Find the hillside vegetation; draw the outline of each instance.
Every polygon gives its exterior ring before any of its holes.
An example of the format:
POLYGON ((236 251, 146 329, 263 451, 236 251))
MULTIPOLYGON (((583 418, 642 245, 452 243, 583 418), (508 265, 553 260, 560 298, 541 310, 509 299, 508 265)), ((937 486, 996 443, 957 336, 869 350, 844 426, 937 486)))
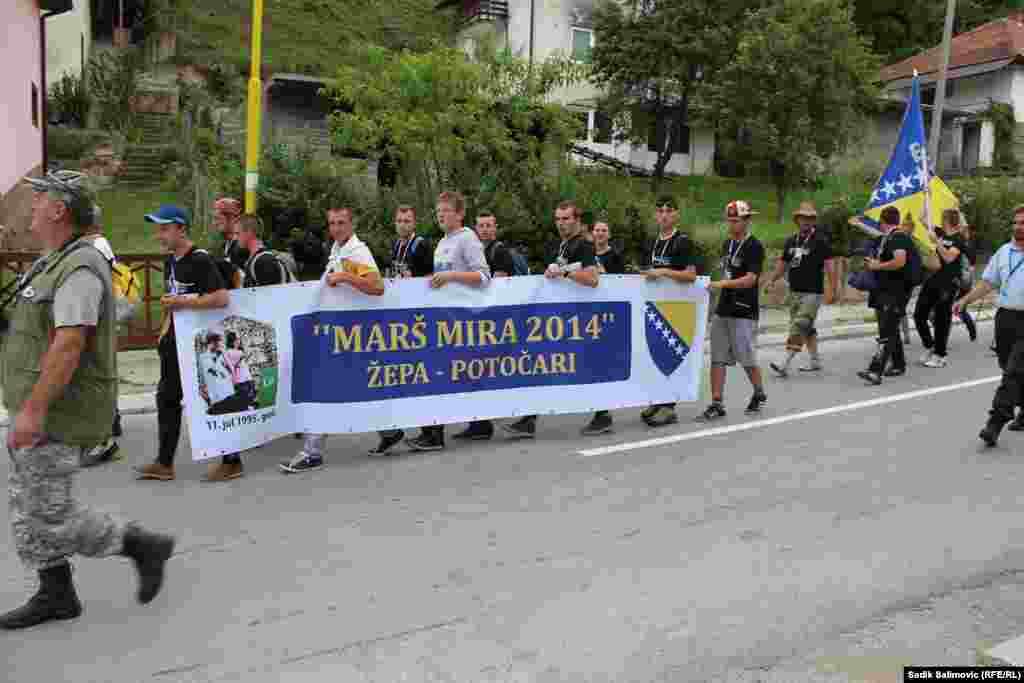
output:
MULTIPOLYGON (((357 47, 369 44, 396 49, 425 49, 435 41, 447 39, 451 34, 450 15, 434 10, 434 0, 376 0, 372 2, 348 0, 265 0, 263 30, 264 63, 269 70, 328 76, 350 59, 357 47)), ((233 67, 244 73, 248 71, 252 0, 168 0, 175 3, 164 16, 166 22, 176 30, 181 41, 179 52, 188 61, 199 64, 220 64, 233 67)))

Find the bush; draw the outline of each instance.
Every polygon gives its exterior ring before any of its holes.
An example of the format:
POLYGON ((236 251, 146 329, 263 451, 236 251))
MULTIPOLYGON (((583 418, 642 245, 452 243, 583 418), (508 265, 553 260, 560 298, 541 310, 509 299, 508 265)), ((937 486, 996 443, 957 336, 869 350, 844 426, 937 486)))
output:
POLYGON ((48 105, 51 117, 63 123, 76 126, 81 128, 86 125, 91 99, 84 79, 66 72, 50 89, 48 105))
POLYGON ((84 130, 62 126, 48 126, 47 131, 47 140, 49 153, 55 160, 77 163, 98 145, 111 143, 111 136, 101 131, 89 130, 84 130))
POLYGON ((1013 208, 1024 203, 1024 181, 1016 177, 988 177, 981 176, 953 180, 948 184, 961 200, 961 208, 968 222, 974 229, 980 251, 991 253, 1010 238, 1013 208))

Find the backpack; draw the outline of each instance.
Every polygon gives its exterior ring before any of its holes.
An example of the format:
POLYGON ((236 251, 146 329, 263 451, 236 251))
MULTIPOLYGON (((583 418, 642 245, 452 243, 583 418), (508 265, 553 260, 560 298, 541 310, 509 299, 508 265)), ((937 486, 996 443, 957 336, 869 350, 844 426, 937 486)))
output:
POLYGON ((126 266, 113 261, 111 263, 113 295, 114 293, 115 315, 117 322, 122 323, 132 319, 135 315, 141 302, 139 282, 136 273, 126 266))
POLYGON ((500 241, 495 241, 490 244, 489 254, 493 254, 494 250, 500 246, 505 248, 508 252, 511 258, 513 265, 513 273, 509 274, 513 276, 530 275, 531 273, 527 259, 516 248, 506 245, 500 241))
POLYGON ((250 257, 245 266, 243 284, 248 287, 259 285, 253 268, 256 260, 263 255, 268 254, 273 257, 281 271, 282 277, 282 284, 287 284, 297 281, 296 271, 293 259, 290 254, 284 254, 281 252, 266 249, 258 252, 250 257))
POLYGON ((225 285, 228 290, 241 288, 242 284, 242 271, 227 258, 222 256, 215 256, 205 249, 195 249, 195 253, 202 253, 208 255, 214 263, 218 270, 225 285))
POLYGON ((914 248, 910 249, 907 255, 907 262, 908 274, 906 278, 911 288, 921 285, 925 279, 925 267, 919 249, 914 242, 914 248))

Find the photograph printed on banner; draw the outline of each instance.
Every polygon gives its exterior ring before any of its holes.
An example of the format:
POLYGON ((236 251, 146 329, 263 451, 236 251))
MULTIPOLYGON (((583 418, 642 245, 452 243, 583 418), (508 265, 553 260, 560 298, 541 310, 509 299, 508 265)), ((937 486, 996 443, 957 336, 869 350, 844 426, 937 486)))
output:
POLYGON ((278 382, 278 353, 274 327, 269 324, 232 315, 213 327, 199 331, 194 338, 197 367, 198 393, 205 403, 207 415, 223 415, 275 407, 278 382))

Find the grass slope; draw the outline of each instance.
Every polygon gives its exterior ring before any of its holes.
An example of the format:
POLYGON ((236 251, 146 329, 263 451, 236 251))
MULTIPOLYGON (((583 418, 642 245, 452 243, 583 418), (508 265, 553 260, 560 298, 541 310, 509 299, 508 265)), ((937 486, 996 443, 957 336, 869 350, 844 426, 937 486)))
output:
MULTIPOLYGON (((434 9, 434 0, 377 0, 371 2, 348 0, 265 0, 263 28, 264 63, 270 70, 329 76, 342 64, 349 60, 356 46, 372 44, 395 48, 421 49, 448 34, 451 17, 434 9)), ((248 73, 252 0, 179 0, 176 28, 182 42, 181 53, 197 63, 218 62, 233 65, 243 73, 248 73)))

